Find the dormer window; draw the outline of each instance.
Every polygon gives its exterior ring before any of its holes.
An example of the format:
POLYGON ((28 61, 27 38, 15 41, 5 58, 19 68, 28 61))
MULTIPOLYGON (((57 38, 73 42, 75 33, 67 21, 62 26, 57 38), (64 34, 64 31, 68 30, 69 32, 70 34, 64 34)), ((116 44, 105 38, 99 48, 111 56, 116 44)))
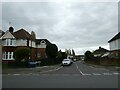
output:
POLYGON ((45 44, 47 43, 43 40, 39 43, 43 45, 44 44, 45 44))

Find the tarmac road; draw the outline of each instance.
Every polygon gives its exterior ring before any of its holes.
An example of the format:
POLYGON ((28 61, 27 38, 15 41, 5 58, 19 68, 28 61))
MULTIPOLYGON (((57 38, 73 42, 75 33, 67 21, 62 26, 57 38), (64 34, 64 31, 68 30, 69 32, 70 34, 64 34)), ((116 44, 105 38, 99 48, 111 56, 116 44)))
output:
POLYGON ((118 88, 118 79, 119 73, 115 71, 111 71, 104 68, 98 68, 90 66, 81 61, 77 61, 79 62, 75 62, 70 66, 65 66, 58 70, 54 70, 54 71, 40 73, 26 74, 19 74, 9 75, 7 74, 2 76, 3 80, 3 88, 118 88))

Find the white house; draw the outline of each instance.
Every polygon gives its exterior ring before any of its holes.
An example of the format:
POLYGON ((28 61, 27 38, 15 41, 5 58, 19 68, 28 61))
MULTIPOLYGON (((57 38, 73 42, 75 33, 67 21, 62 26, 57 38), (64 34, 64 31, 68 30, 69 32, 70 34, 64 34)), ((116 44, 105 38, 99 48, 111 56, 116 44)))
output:
POLYGON ((115 35, 112 39, 108 41, 110 49, 110 51, 116 55, 116 56, 120 55, 120 31, 119 33, 115 35))

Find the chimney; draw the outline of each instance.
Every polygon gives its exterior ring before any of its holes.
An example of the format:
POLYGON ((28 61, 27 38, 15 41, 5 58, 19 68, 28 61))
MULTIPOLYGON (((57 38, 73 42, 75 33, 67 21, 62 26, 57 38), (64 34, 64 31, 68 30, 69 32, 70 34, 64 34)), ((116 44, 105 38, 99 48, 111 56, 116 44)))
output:
POLYGON ((101 49, 101 46, 99 46, 99 49, 101 49))
POLYGON ((9 32, 13 32, 14 30, 14 28, 13 27, 9 27, 9 32))

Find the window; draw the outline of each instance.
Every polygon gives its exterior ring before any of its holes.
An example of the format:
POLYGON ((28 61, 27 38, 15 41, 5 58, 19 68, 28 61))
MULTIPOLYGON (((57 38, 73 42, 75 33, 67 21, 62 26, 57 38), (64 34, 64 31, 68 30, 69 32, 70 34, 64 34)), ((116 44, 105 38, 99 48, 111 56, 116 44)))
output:
POLYGON ((8 46, 9 45, 10 46, 15 44, 15 40, 13 39, 6 39, 6 45, 8 46))
POLYGON ((5 59, 8 59, 8 52, 6 52, 5 59))
POLYGON ((9 45, 9 39, 6 39, 6 45, 9 45))
POLYGON ((11 54, 12 56, 12 52, 9 52, 9 59, 13 58, 12 57, 11 54))
POLYGON ((43 40, 39 43, 44 44, 45 44, 47 43, 43 40))
POLYGON ((10 45, 12 45, 13 44, 13 40, 11 38, 10 40, 10 45))
POLYGON ((13 52, 4 52, 3 55, 3 59, 8 60, 13 60, 13 52))

